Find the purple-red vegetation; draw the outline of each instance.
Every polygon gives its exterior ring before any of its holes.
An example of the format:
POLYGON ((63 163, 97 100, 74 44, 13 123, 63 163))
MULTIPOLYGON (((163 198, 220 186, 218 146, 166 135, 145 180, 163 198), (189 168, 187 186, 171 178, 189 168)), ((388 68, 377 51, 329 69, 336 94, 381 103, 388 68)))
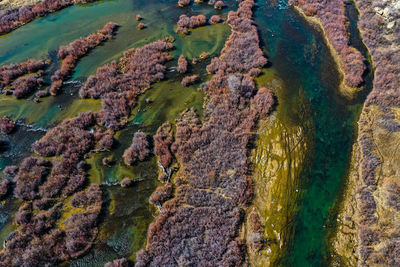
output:
POLYGON ((45 64, 43 61, 37 60, 38 61, 29 59, 26 61, 21 63, 2 66, 0 68, 0 89, 9 94, 13 93, 16 98, 23 98, 27 96, 35 89, 42 85, 43 81, 40 77, 41 77, 45 64), (31 73, 30 75, 26 76, 24 75, 31 73))
POLYGON ((16 175, 17 175, 18 171, 18 167, 14 165, 9 165, 4 168, 3 173, 5 177, 11 180, 13 180, 16 175))
POLYGON ((48 91, 44 90, 40 90, 36 92, 35 96, 39 98, 49 96, 50 94, 48 91))
POLYGON ((72 42, 66 46, 60 46, 58 53, 58 57, 62 62, 61 67, 51 76, 52 84, 49 90, 52 94, 56 94, 61 87, 64 80, 68 77, 80 58, 88 53, 97 46, 101 44, 107 40, 112 38, 113 34, 119 25, 113 22, 108 22, 104 27, 96 32, 91 34, 87 37, 78 39, 72 42))
POLYGON ((221 17, 218 15, 213 15, 209 20, 209 24, 216 24, 220 22, 221 22, 221 17))
POLYGON ((206 17, 203 15, 202 14, 195 16, 188 17, 187 15, 183 14, 179 17, 179 19, 177 23, 178 28, 177 26, 176 32, 179 33, 186 35, 189 34, 189 29, 191 29, 206 25, 207 21, 206 17))
POLYGON ((33 144, 33 147, 37 153, 43 156, 48 156, 63 155, 64 157, 76 155, 82 155, 90 151, 93 146, 94 137, 87 129, 96 123, 96 119, 94 114, 90 112, 80 113, 79 116, 72 119, 68 119, 49 131, 47 133, 43 138, 33 144))
POLYGON ((179 0, 178 3, 179 8, 180 7, 184 7, 190 5, 191 0, 179 0))
POLYGON ((126 177, 122 179, 121 183, 121 187, 128 187, 132 185, 133 183, 133 181, 128 177, 126 177))
POLYGON ((173 48, 172 44, 168 42, 160 40, 144 46, 140 48, 128 50, 120 60, 119 63, 114 62, 99 68, 95 76, 90 76, 83 87, 79 91, 81 98, 89 97, 102 99, 102 109, 98 114, 103 125, 114 130, 118 129, 125 125, 132 108, 135 103, 136 97, 150 87, 151 83, 164 78, 164 73, 166 69, 163 64, 172 58, 166 53, 173 48))
POLYGON ((175 197, 164 203, 159 215, 149 227, 148 231, 146 251, 142 251, 137 254, 137 266, 164 266, 168 265, 199 266, 205 265, 214 266, 240 266, 245 260, 245 248, 237 236, 243 217, 243 209, 252 196, 251 182, 249 177, 248 147, 253 135, 253 128, 256 124, 257 114, 251 105, 256 89, 253 78, 247 74, 251 69, 260 67, 266 63, 258 44, 257 30, 251 22, 253 0, 240 1, 238 12, 230 12, 228 20, 232 23, 232 33, 225 45, 224 52, 218 59, 220 64, 216 74, 204 87, 207 101, 204 105, 205 109, 203 122, 200 121, 194 110, 185 110, 177 121, 176 140, 172 148, 181 167, 174 180, 176 187, 175 197), (245 42, 233 40, 244 40, 248 38, 253 42, 249 45, 245 42))
POLYGON ((173 132, 171 123, 167 122, 165 123, 159 127, 156 133, 153 137, 154 141, 154 152, 158 159, 159 164, 165 173, 167 173, 167 170, 170 166, 172 162, 173 157, 172 159, 171 147, 173 140, 173 132))
MULTIPOLYGON (((135 50, 128 51, 120 61, 120 67, 117 75, 110 78, 118 80, 119 86, 100 87, 107 92, 107 97, 100 93, 101 98, 110 108, 96 113, 89 112, 80 114, 74 118, 65 120, 57 126, 50 130, 38 141, 34 143, 33 147, 37 153, 43 156, 61 156, 53 159, 52 163, 42 158, 29 157, 23 160, 19 168, 9 167, 4 170, 5 174, 15 181, 16 185, 14 194, 19 198, 26 200, 21 206, 20 211, 25 213, 18 214, 18 229, 5 241, 5 248, 0 251, 0 266, 56 266, 60 263, 82 255, 90 249, 97 234, 98 219, 102 206, 101 190, 97 185, 93 185, 85 191, 86 180, 86 171, 84 158, 88 153, 111 149, 113 130, 104 129, 100 124, 105 124, 104 117, 116 111, 111 108, 117 107, 121 97, 128 103, 127 112, 133 107, 135 97, 149 87, 151 82, 161 78, 166 68, 161 64, 170 58, 166 51, 173 47, 170 43, 159 41, 135 50), (63 208, 63 202, 72 194, 71 204, 84 210, 78 213, 73 212, 71 216, 63 223, 65 227, 60 227, 58 222, 63 208), (109 94, 115 94, 112 99, 109 94)), ((123 125, 123 121, 117 121, 118 125, 123 125)), ((125 110, 124 116, 128 115, 125 110)))
POLYGON ((48 168, 49 162, 42 158, 32 157, 28 157, 23 160, 20 166, 17 175, 13 178, 16 183, 15 191, 14 192, 17 197, 24 200, 32 200, 36 198, 39 186, 43 181, 48 172, 48 168))
POLYGON ((328 39, 334 49, 338 54, 340 59, 339 66, 343 69, 345 76, 345 84, 351 87, 358 87, 363 81, 363 75, 366 69, 366 67, 364 63, 365 59, 359 51, 353 47, 349 45, 349 39, 346 27, 347 19, 345 12, 345 1, 341 0, 326 1, 306 0, 290 0, 289 3, 302 9, 307 16, 314 16, 318 17, 326 33, 328 39))
POLYGON ((147 26, 142 22, 139 22, 137 26, 137 29, 143 29, 147 26))
POLYGON ((97 205, 102 202, 102 193, 100 187, 96 184, 92 184, 87 191, 82 191, 75 194, 74 195, 71 200, 70 203, 73 207, 81 207, 86 208, 89 206, 97 205))
POLYGON ((193 74, 195 75, 190 75, 186 76, 182 79, 181 84, 184 86, 188 86, 193 84, 198 81, 199 77, 199 75, 197 74, 193 74))
POLYGON ((10 187, 10 181, 7 179, 2 179, 0 182, 0 199, 2 199, 8 194, 10 187))
POLYGON ((262 227, 258 213, 257 213, 253 211, 249 215, 249 222, 248 224, 250 229, 249 230, 248 242, 252 250, 257 252, 261 250, 264 246, 265 240, 263 236, 264 228, 262 227))
POLYGON ((111 262, 106 263, 104 266, 105 267, 129 267, 130 265, 129 261, 125 258, 119 258, 121 259, 116 259, 111 262))
POLYGON ((57 11, 74 4, 82 4, 92 2, 92 0, 45 0, 41 1, 34 5, 28 5, 3 12, 0 16, 0 35, 5 34, 33 20, 38 17, 43 17, 53 12, 57 11))
POLYGON ((24 98, 31 94, 34 90, 38 88, 43 84, 43 80, 38 76, 33 74, 31 75, 25 76, 17 78, 12 84, 12 87, 14 87, 14 91, 13 94, 17 99, 24 98))
POLYGON ((154 205, 158 207, 162 207, 161 206, 164 202, 172 197, 172 195, 173 189, 171 184, 169 183, 166 184, 158 187, 157 187, 155 191, 152 194, 149 199, 149 202, 154 205))
POLYGON ((147 139, 147 135, 143 132, 139 131, 134 134, 134 135, 131 146, 125 150, 124 155, 123 153, 123 158, 126 165, 132 165, 136 162, 139 161, 143 161, 150 153, 149 147, 149 143, 147 139))
POLYGON ((184 55, 182 54, 181 54, 178 59, 178 64, 177 69, 179 73, 186 73, 188 68, 188 63, 184 55))
POLYGON ((0 118, 0 131, 4 133, 5 134, 9 134, 14 130, 16 125, 14 121, 10 120, 8 117, 4 116, 0 118))
POLYGON ((263 87, 258 90, 252 101, 252 103, 254 106, 255 110, 259 113, 261 119, 262 118, 266 116, 271 112, 273 107, 275 104, 275 100, 273 92, 263 87))
POLYGON ((214 4, 214 8, 217 9, 222 9, 225 5, 223 1, 218 1, 214 4))

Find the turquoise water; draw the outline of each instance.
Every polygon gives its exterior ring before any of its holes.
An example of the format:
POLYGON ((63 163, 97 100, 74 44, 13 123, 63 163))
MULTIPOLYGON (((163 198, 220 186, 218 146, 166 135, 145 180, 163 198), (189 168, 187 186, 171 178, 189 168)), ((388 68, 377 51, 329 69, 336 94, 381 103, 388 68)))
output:
POLYGON ((336 215, 335 206, 344 182, 356 130, 355 124, 358 119, 365 93, 361 93, 356 99, 351 101, 341 96, 339 92, 340 77, 328 48, 321 33, 308 23, 292 8, 287 6, 286 1, 257 2, 256 20, 264 48, 271 61, 271 66, 283 81, 285 85, 285 91, 279 102, 291 101, 293 108, 289 107, 285 111, 287 120, 304 127, 305 133, 309 151, 300 176, 298 186, 291 190, 299 190, 294 218, 287 225, 289 240, 274 265, 291 266, 325 266, 329 264, 329 251, 328 236, 335 228, 336 215), (300 121, 298 107, 302 107, 297 102, 302 101, 295 96, 299 90, 303 90, 305 95, 304 103, 307 108, 300 121))
MULTIPOLYGON (((190 60, 205 51, 213 55, 218 55, 224 44, 226 38, 230 33, 230 27, 224 24, 202 27, 192 31, 190 35, 185 37, 176 35, 174 31, 175 24, 182 13, 193 15, 201 13, 209 17, 215 14, 219 14, 225 17, 228 10, 232 9, 235 3, 231 3, 228 8, 222 11, 217 11, 205 4, 201 5, 196 4, 184 9, 178 8, 175 1, 155 1, 108 0, 81 6, 73 6, 32 22, 7 35, 0 37, 0 65, 23 61, 28 57, 38 59, 52 58, 53 62, 51 68, 55 68, 58 64, 55 54, 59 46, 96 31, 109 21, 114 21, 120 25, 115 38, 96 48, 80 60, 70 79, 75 82, 64 86, 59 96, 45 98, 38 104, 33 102, 31 97, 25 100, 16 100, 10 96, 0 95, 0 115, 6 115, 33 129, 42 129, 34 133, 27 132, 20 129, 7 140, 9 148, 0 155, 0 170, 10 164, 17 164, 25 157, 32 153, 29 145, 46 133, 45 128, 50 128, 61 120, 75 116, 80 112, 91 110, 96 111, 101 108, 100 100, 79 99, 77 93, 82 82, 99 67, 119 58, 128 49, 138 47, 169 35, 175 36, 175 50, 170 53, 175 59, 167 64, 168 69, 166 80, 155 84, 143 95, 139 97, 137 106, 133 110, 130 124, 114 136, 116 141, 112 152, 92 154, 87 161, 91 166, 88 178, 93 182, 101 184, 106 203, 99 230, 99 234, 90 253, 67 264, 74 266, 102 266, 107 262, 116 258, 125 257, 135 260, 135 253, 145 245, 147 228, 157 210, 147 202, 158 183, 156 158, 152 157, 146 161, 131 167, 125 166, 122 160, 122 154, 129 145, 135 132, 140 130, 153 135, 159 126, 166 121, 173 121, 186 108, 194 107, 200 114, 202 110, 203 93, 197 89, 198 85, 183 87, 180 83, 184 75, 178 74, 174 71, 177 57, 182 53, 190 60), (135 182, 132 187, 122 188, 115 184, 124 177, 131 177, 135 182), (137 30, 135 16, 140 13, 147 28, 143 30, 137 30), (113 163, 111 167, 103 166, 102 159, 107 156, 112 157, 113 163), (145 99, 150 99, 152 103, 146 103, 145 99)), ((12 216, 20 204, 8 199, 4 206, 0 204, 0 237, 3 241, 13 229, 12 216)), ((209 59, 191 67, 192 72, 200 74, 202 82, 209 78, 204 70, 209 59)))

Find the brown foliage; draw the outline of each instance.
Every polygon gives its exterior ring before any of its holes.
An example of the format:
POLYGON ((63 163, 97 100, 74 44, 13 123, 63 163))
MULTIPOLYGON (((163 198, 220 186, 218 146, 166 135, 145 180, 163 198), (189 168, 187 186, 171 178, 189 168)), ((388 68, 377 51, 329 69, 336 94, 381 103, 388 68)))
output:
POLYGON ((261 118, 265 117, 266 116, 270 113, 272 109, 275 104, 275 99, 272 91, 265 88, 260 88, 257 93, 254 97, 252 101, 252 103, 254 106, 260 117, 261 118))
POLYGON ((160 40, 137 49, 133 49, 126 51, 118 63, 114 62, 99 68, 95 76, 90 76, 79 92, 81 97, 102 98, 102 110, 98 114, 103 125, 114 130, 121 128, 127 121, 127 117, 130 113, 131 109, 135 103, 136 97, 150 86, 151 83, 163 79, 165 70, 164 63, 171 58, 166 52, 174 47, 171 43, 160 40))
POLYGON ((182 54, 181 54, 178 59, 178 64, 177 69, 179 73, 185 73, 187 72, 188 64, 188 63, 184 55, 182 54))
POLYGON ((177 26, 176 32, 179 33, 186 35, 189 34, 189 29, 191 29, 206 25, 207 21, 206 17, 203 15, 202 14, 195 16, 188 17, 187 15, 183 14, 179 17, 179 19, 177 23, 178 28, 177 26))
POLYGON ((157 131, 153 138, 154 138, 154 151, 162 168, 167 169, 170 165, 172 162, 172 158, 171 147, 173 140, 173 138, 172 125, 168 122, 160 126, 157 131))
POLYGON ((0 16, 0 35, 5 34, 33 20, 38 17, 42 17, 59 10, 69 6, 73 4, 81 4, 91 2, 94 0, 45 0, 41 1, 34 5, 29 4, 19 8, 17 8, 3 12, 0 16))
POLYGON ((178 2, 178 6, 181 7, 188 6, 190 4, 190 0, 179 0, 178 2))
POLYGON ((188 86, 193 84, 199 79, 199 75, 197 74, 193 74, 195 75, 190 75, 186 76, 182 79, 181 84, 184 86, 188 86))
POLYGON ((218 15, 213 15, 209 20, 209 24, 216 24, 220 22, 221 22, 221 17, 218 15))
POLYGON ((66 46, 60 46, 58 53, 58 58, 63 60, 60 69, 57 70, 51 78, 52 82, 50 89, 49 89, 52 94, 56 94, 61 87, 63 82, 69 75, 79 59, 88 53, 97 46, 107 40, 112 38, 114 32, 118 26, 115 22, 108 22, 104 27, 96 32, 91 34, 87 37, 78 39, 72 42, 66 46))
MULTIPOLYGON (((253 0, 245 0, 240 3, 239 11, 230 14, 230 20, 233 31, 219 58, 214 59, 214 69, 217 74, 203 87, 207 101, 204 105, 204 119, 202 124, 193 109, 184 111, 177 123, 175 143, 171 147, 167 145, 172 141, 170 126, 158 130, 154 138, 156 155, 162 154, 157 148, 172 156, 171 149, 173 150, 180 164, 180 169, 173 181, 177 187, 174 198, 164 203, 159 215, 149 227, 146 250, 137 254, 137 266, 164 266, 168 265, 197 266, 205 265, 216 266, 240 266, 244 260, 244 248, 236 237, 242 220, 242 208, 248 201, 252 194, 248 171, 247 147, 252 137, 252 130, 257 119, 257 112, 251 109, 252 100, 256 90, 252 77, 243 73, 262 66, 267 62, 258 46, 257 30, 251 23, 253 0), (162 136, 169 142, 164 142, 162 136)), ((256 103, 268 102, 268 96, 264 96, 265 91, 261 90, 256 103)), ((155 203, 158 195, 154 195, 155 203)))
POLYGON ((38 61, 29 59, 26 61, 21 63, 15 64, 7 65, 0 67, 0 89, 7 89, 10 93, 12 92, 16 98, 23 98, 29 95, 33 90, 42 85, 43 81, 40 77, 42 74, 45 65, 43 61, 38 61), (24 75, 31 73, 31 75, 26 76, 24 75))
POLYGON ((7 117, 3 116, 5 117, 0 118, 0 131, 6 134, 8 134, 12 132, 15 128, 15 122, 11 120, 7 117))
POLYGON ((157 187, 150 197, 149 202, 157 206, 161 206, 165 201, 172 197, 172 189, 173 189, 171 184, 167 183, 167 184, 157 187))
POLYGON ((147 135, 143 132, 137 131, 134 135, 131 146, 127 149, 125 151, 123 155, 123 158, 126 165, 132 165, 137 161, 143 161, 149 154, 150 153, 148 140, 147 139, 147 135))
POLYGON ((345 83, 351 87, 358 87, 363 81, 363 75, 366 69, 366 67, 364 63, 365 59, 360 52, 353 47, 349 46, 349 39, 346 27, 347 20, 345 12, 345 4, 343 0, 323 1, 324 2, 313 0, 290 0, 289 3, 300 7, 307 16, 317 16, 320 20, 330 42, 340 57, 340 65, 345 73, 345 83))

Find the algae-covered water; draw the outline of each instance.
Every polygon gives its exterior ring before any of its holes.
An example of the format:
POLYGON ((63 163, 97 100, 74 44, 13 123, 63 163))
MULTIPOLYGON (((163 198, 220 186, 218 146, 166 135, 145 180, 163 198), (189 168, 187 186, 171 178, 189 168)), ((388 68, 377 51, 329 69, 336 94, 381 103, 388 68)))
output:
MULTIPOLYGON (((183 9, 177 7, 175 0, 107 0, 85 5, 73 6, 32 22, 0 38, 0 65, 19 62, 28 58, 41 59, 52 58, 54 66, 58 64, 54 55, 59 46, 96 31, 109 21, 114 21, 120 25, 115 38, 98 47, 81 59, 69 81, 59 96, 46 98, 40 103, 33 102, 32 97, 25 100, 16 100, 11 96, 0 95, 0 116, 6 115, 19 122, 20 128, 6 140, 7 145, 0 155, 0 169, 10 164, 18 164, 22 158, 31 154, 30 144, 44 135, 46 130, 62 120, 74 116, 83 111, 97 111, 102 107, 99 100, 78 99, 77 92, 87 77, 95 72, 98 67, 117 59, 129 48, 138 47, 169 35, 175 36, 174 60, 167 64, 168 70, 165 80, 155 84, 139 98, 137 106, 133 110, 129 126, 115 134, 116 144, 111 152, 93 154, 87 160, 91 167, 89 174, 90 181, 101 184, 106 198, 106 207, 94 248, 84 257, 68 263, 72 266, 100 266, 114 258, 125 257, 134 260, 136 252, 145 245, 146 231, 156 212, 155 208, 148 204, 148 198, 158 184, 157 177, 157 165, 154 157, 132 167, 126 167, 121 159, 124 150, 129 146, 135 132, 141 130, 152 135, 165 120, 173 122, 184 108, 195 107, 200 115, 202 111, 203 95, 198 89, 198 85, 183 87, 180 83, 183 76, 175 71, 177 56, 182 53, 191 60, 205 51, 217 56, 231 30, 225 23, 194 29, 188 37, 179 36, 174 33, 174 27, 181 13, 192 15, 202 13, 209 17, 214 14, 220 14, 224 19, 229 10, 235 8, 237 1, 225 1, 229 6, 220 12, 205 4, 195 4, 183 9), (124 177, 132 177, 135 181, 134 187, 122 188, 116 183, 124 177), (147 27, 143 30, 136 30, 135 14, 141 14, 147 27), (101 160, 106 156, 112 158, 113 163, 110 168, 103 165, 101 160)), ((257 82, 274 90, 278 100, 277 110, 270 119, 261 123, 257 145, 253 155, 254 167, 254 180, 256 196, 252 206, 262 214, 269 246, 256 257, 251 257, 252 265, 316 266, 326 264, 329 260, 327 236, 334 227, 335 201, 338 197, 346 170, 362 98, 358 98, 352 102, 339 95, 340 76, 321 33, 307 22, 283 1, 277 0, 257 1, 255 11, 255 21, 258 27, 262 47, 271 62, 257 82)), ((18 205, 13 199, 0 206, 0 237, 3 241, 13 229, 12 216, 18 205)), ((209 59, 191 67, 194 73, 200 73, 203 81, 209 79, 204 69, 209 59)))
MULTIPOLYGON (((356 124, 366 92, 370 89, 371 77, 367 77, 367 84, 362 92, 352 100, 342 97, 339 89, 341 78, 322 33, 318 26, 309 23, 293 8, 284 1, 257 2, 256 21, 264 48, 272 63, 265 76, 259 78, 259 84, 271 87, 276 92, 279 104, 276 113, 268 121, 262 122, 259 131, 258 146, 253 154, 254 170, 254 181, 260 185, 261 189, 256 187, 256 196, 252 208, 257 209, 263 218, 267 243, 265 249, 258 255, 251 257, 253 266, 325 266, 330 264, 329 243, 329 236, 335 229, 337 201, 340 197, 342 187, 345 180, 352 146, 356 131, 356 124)), ((351 16, 349 30, 353 30, 351 40, 357 48, 362 43, 358 40, 351 16)))

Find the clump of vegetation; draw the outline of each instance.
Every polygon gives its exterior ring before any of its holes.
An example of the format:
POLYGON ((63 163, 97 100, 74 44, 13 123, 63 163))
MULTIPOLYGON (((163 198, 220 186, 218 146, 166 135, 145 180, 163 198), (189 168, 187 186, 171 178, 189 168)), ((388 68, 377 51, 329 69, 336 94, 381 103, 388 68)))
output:
POLYGON ((307 16, 315 16, 319 18, 330 42, 340 57, 340 65, 345 73, 345 83, 351 87, 358 87, 363 81, 363 75, 366 69, 364 62, 366 60, 358 50, 349 45, 349 39, 346 27, 346 23, 348 23, 345 11, 345 4, 342 0, 326 1, 322 3, 320 1, 312 0, 291 0, 288 2, 301 8, 307 16))
POLYGON ((211 16, 209 20, 209 24, 216 24, 220 22, 221 22, 221 17, 218 15, 214 15, 212 16, 211 16))
POLYGON ((119 62, 113 62, 97 69, 96 75, 90 76, 80 90, 79 93, 82 98, 102 98, 102 110, 98 113, 98 117, 101 121, 101 124, 108 128, 115 130, 119 129, 126 124, 127 119, 136 100, 136 97, 149 87, 151 83, 163 79, 166 68, 163 64, 172 58, 167 52, 174 47, 170 42, 160 40, 144 46, 140 48, 128 50, 120 60, 119 62))
POLYGON ((242 209, 252 196, 251 182, 248 173, 247 148, 253 136, 252 131, 260 114, 271 112, 268 108, 259 111, 259 104, 269 103, 269 92, 263 89, 254 101, 253 99, 257 91, 252 77, 248 74, 252 68, 261 68, 267 61, 258 45, 258 33, 251 20, 253 0, 245 0, 240 2, 238 11, 229 13, 228 21, 232 28, 232 33, 219 58, 214 58, 213 68, 216 74, 202 88, 205 92, 207 101, 204 105, 204 118, 202 123, 193 109, 185 110, 177 121, 176 127, 175 142, 170 146, 173 140, 170 127, 166 126, 158 130, 155 138, 156 147, 162 148, 156 155, 167 155, 167 164, 171 162, 173 151, 180 166, 179 171, 173 179, 177 187, 173 198, 161 204, 157 198, 165 196, 159 191, 152 196, 152 202, 161 206, 160 214, 150 226, 148 230, 146 251, 140 251, 137 255, 137 266, 193 265, 238 266, 242 264, 245 258, 245 251, 237 236, 242 218, 242 209), (162 140, 156 141, 162 136, 162 140))
POLYGON ((182 54, 181 54, 178 59, 178 64, 177 69, 179 73, 186 73, 188 68, 188 63, 184 55, 182 54))
POLYGON ((149 143, 147 139, 147 135, 143 132, 139 131, 134 134, 134 135, 131 146, 127 149, 125 151, 123 155, 123 158, 126 165, 132 165, 136 162, 138 161, 142 161, 150 154, 149 143))
POLYGON ((188 86, 194 84, 197 80, 198 82, 199 76, 198 74, 193 74, 195 75, 189 75, 184 77, 182 80, 181 84, 184 86, 188 86))
POLYGON ((10 120, 8 117, 4 116, 1 118, 0 119, 0 131, 4 133, 5 134, 9 134, 14 130, 16 125, 14 121, 10 120))
POLYGON ((113 34, 119 25, 113 22, 108 22, 104 27, 96 32, 91 34, 87 37, 78 39, 72 42, 66 46, 60 46, 58 53, 58 57, 62 62, 61 66, 51 77, 52 83, 49 92, 55 95, 58 92, 62 85, 62 83, 70 74, 76 65, 79 59, 85 55, 90 51, 108 39, 112 38, 113 34))
POLYGON ((202 14, 195 16, 188 17, 187 15, 183 14, 179 17, 179 21, 177 23, 178 28, 177 26, 176 32, 179 33, 186 35, 190 34, 189 33, 189 29, 191 29, 206 25, 207 21, 206 17, 203 15, 202 14))
POLYGON ((43 17, 53 12, 57 11, 74 4, 82 4, 86 3, 93 2, 93 0, 45 0, 33 5, 29 4, 19 8, 15 8, 4 12, 0 15, 0 35, 5 34, 33 20, 38 17, 43 17))

